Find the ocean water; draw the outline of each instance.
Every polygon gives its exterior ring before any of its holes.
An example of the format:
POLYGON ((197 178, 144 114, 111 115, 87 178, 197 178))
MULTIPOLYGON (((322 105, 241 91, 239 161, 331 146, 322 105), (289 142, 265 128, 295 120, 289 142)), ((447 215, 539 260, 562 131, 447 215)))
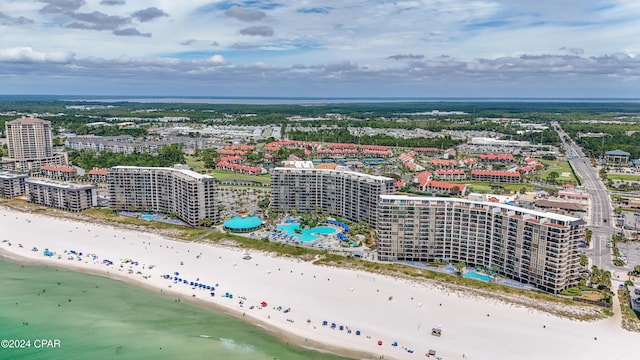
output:
POLYGON ((288 345, 261 329, 227 315, 205 309, 184 301, 178 302, 172 297, 137 288, 116 280, 49 267, 19 264, 0 257, 0 359, 190 359, 332 359, 344 359, 339 357, 288 345))

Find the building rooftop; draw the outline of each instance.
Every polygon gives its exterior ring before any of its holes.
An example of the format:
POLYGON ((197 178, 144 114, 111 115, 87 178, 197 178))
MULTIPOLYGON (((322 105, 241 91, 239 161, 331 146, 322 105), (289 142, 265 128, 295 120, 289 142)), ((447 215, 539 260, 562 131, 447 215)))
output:
POLYGON ((96 185, 86 184, 82 184, 63 182, 54 181, 46 179, 41 179, 29 178, 24 181, 30 184, 35 184, 54 187, 70 189, 85 189, 96 188, 96 185))
POLYGON ((25 117, 17 119, 10 121, 6 123, 11 125, 24 124, 35 124, 39 123, 44 124, 50 124, 50 122, 49 121, 37 118, 23 118, 25 117))
POLYGON ((423 196, 393 195, 379 195, 382 200, 402 201, 400 200, 420 202, 422 201, 435 202, 456 202, 468 206, 489 206, 502 209, 506 211, 515 211, 542 217, 553 219, 558 221, 571 222, 580 222, 584 220, 570 216, 554 213, 528 209, 516 206, 506 204, 490 202, 482 202, 458 198, 427 197, 423 196))
POLYGON ((629 157, 630 155, 630 153, 620 150, 613 150, 605 152, 605 155, 610 156, 624 156, 629 157))
POLYGON ((116 166, 111 169, 130 169, 134 170, 136 169, 140 170, 157 171, 163 171, 179 173, 196 179, 215 179, 211 176, 206 174, 201 174, 191 170, 178 169, 174 168, 166 167, 148 167, 126 166, 116 166))

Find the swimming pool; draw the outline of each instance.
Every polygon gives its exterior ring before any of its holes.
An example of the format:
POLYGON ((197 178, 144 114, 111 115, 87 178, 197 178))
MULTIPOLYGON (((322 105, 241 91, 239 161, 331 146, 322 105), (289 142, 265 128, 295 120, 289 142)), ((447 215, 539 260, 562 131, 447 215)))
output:
POLYGON ((309 229, 300 229, 300 225, 296 223, 293 224, 279 225, 275 229, 286 232, 287 235, 296 237, 299 241, 304 242, 310 242, 315 240, 319 238, 319 235, 323 235, 332 234, 336 232, 335 228, 327 227, 316 227, 309 229), (296 228, 297 229, 301 230, 301 234, 295 232, 296 228))
POLYGON ((152 215, 140 215, 140 219, 151 220, 155 219, 154 218, 154 216, 152 215))
POLYGON ((491 277, 487 275, 478 273, 474 271, 469 271, 463 274, 464 279, 465 278, 469 278, 482 281, 489 282, 491 279, 491 277))
POLYGON ((260 227, 263 223, 261 219, 257 216, 254 215, 250 216, 237 216, 230 219, 224 222, 223 224, 225 228, 231 230, 231 231, 244 232, 252 231, 260 227))

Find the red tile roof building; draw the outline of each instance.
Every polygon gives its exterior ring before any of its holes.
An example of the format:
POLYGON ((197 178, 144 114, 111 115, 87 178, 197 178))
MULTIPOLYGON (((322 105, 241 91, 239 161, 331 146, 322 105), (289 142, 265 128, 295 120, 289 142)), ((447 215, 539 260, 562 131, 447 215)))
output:
POLYGON ((48 165, 43 165, 40 169, 40 174, 43 176, 54 179, 69 180, 77 176, 77 169, 72 166, 48 165))
POLYGON ((429 181, 420 187, 422 191, 428 192, 434 194, 464 195, 466 189, 466 185, 462 184, 450 183, 438 181, 429 181), (457 188, 457 193, 454 193, 454 188, 457 188))
POLYGON ((442 180, 447 180, 454 181, 465 180, 466 178, 466 174, 464 170, 452 170, 438 169, 435 174, 438 178, 442 180))
POLYGON ((514 161, 514 159, 513 155, 509 153, 510 154, 480 154, 480 160, 484 162, 501 163, 509 163, 514 161))
POLYGON ((88 172, 87 175, 89 181, 92 182, 107 182, 108 168, 94 168, 88 172))
POLYGON ((521 173, 514 171, 503 171, 483 170, 475 169, 471 171, 471 180, 479 181, 498 182, 519 183, 521 178, 521 173))

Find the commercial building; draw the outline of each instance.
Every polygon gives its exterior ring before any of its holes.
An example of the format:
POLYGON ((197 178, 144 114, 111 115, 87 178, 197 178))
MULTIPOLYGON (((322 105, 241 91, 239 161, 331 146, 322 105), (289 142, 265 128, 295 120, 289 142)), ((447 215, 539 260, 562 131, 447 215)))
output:
POLYGON ((377 208, 380 194, 394 194, 396 190, 395 184, 396 180, 387 177, 370 175, 351 171, 336 169, 315 169, 311 161, 298 161, 289 163, 291 167, 282 167, 274 168, 272 172, 272 189, 271 206, 274 210, 282 212, 323 211, 334 216, 338 216, 354 222, 364 221, 375 227, 377 220, 377 208))
POLYGON ((400 195, 381 195, 377 220, 377 248, 379 259, 385 261, 406 261, 431 262, 437 259, 444 262, 463 262, 472 266, 481 266, 520 282, 533 285, 547 292, 557 293, 566 288, 577 284, 579 279, 579 240, 584 237, 584 221, 574 217, 526 209, 500 203, 480 202, 454 198, 422 197, 412 197, 400 195))
POLYGON ((631 154, 627 152, 620 150, 613 150, 605 152, 605 161, 607 165, 614 166, 626 166, 628 165, 631 154))
POLYGON ((25 181, 28 175, 21 174, 17 174, 4 171, 0 171, 0 197, 5 198, 12 198, 24 195, 26 194, 26 188, 25 181))
POLYGON ((22 172, 27 172, 33 169, 38 169, 43 165, 49 164, 56 165, 67 165, 67 159, 65 154, 56 154, 53 150, 53 139, 51 123, 48 121, 36 118, 19 118, 5 123, 5 130, 7 139, 8 157, 2 159, 2 167, 7 170, 12 170, 22 172))
POLYGON ((70 183, 66 183, 40 179, 29 178, 25 180, 28 191, 30 201, 33 203, 69 211, 77 212, 97 206, 97 187, 93 185, 85 185, 70 183))
POLYGON ((181 220, 191 226, 199 226, 208 222, 215 223, 220 221, 217 207, 216 184, 215 180, 212 176, 200 174, 190 170, 160 167, 149 167, 117 166, 109 169, 107 177, 110 199, 110 207, 117 211, 151 211, 174 215, 181 220))

